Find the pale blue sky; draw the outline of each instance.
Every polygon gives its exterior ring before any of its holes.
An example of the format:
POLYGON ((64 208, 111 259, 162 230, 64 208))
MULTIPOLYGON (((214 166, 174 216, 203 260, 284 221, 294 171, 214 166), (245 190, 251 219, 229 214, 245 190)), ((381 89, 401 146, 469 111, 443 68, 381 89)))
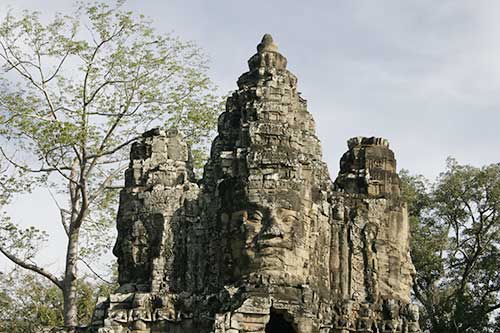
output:
MULTIPOLYGON (((283 54, 288 58, 289 69, 299 77, 299 89, 308 101, 309 109, 315 119, 325 158, 333 178, 337 172, 339 158, 346 149, 346 140, 355 135, 388 137, 398 161, 398 166, 433 178, 444 169, 446 156, 453 156, 460 162, 478 166, 499 161, 500 141, 500 27, 500 1, 400 1, 283 1, 257 0, 247 1, 129 0, 127 7, 151 17, 157 30, 165 32, 173 31, 182 38, 195 41, 211 57, 211 77, 224 94, 236 88, 236 78, 247 69, 246 61, 255 51, 255 47, 264 33, 271 33, 283 54)), ((12 209, 21 223, 28 224, 38 215, 37 225, 48 225, 49 221, 42 217, 51 205, 47 192, 40 191, 28 202, 19 200, 12 209)), ((10 5, 14 9, 39 9, 45 13, 70 10, 72 1, 52 0, 0 0, 0 14, 10 5)), ((42 260, 47 263, 58 263, 57 250, 64 249, 63 238, 58 238, 44 251, 42 260)), ((47 213, 57 219, 56 210, 47 213)))

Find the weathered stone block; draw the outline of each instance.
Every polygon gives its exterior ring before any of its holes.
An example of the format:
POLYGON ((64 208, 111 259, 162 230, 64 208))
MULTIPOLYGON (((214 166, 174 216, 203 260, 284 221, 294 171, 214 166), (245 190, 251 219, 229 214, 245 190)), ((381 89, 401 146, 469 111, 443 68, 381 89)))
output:
POLYGON ((113 253, 118 257, 120 289, 106 301, 100 300, 90 330, 94 332, 177 333, 218 333, 269 332, 278 333, 418 332, 418 307, 411 304, 409 296, 414 270, 409 253, 409 227, 406 206, 401 200, 395 157, 386 139, 358 137, 348 140, 348 150, 341 158, 339 175, 333 183, 323 160, 313 118, 307 110, 307 103, 297 91, 297 78, 286 69, 287 61, 269 35, 265 35, 249 62, 249 70, 238 78, 238 89, 229 98, 218 122, 219 137, 214 139, 202 179, 195 181, 191 167, 189 149, 178 132, 156 129, 146 132, 142 139, 132 145, 130 166, 125 175, 125 188, 121 193, 117 222, 118 236, 113 253))

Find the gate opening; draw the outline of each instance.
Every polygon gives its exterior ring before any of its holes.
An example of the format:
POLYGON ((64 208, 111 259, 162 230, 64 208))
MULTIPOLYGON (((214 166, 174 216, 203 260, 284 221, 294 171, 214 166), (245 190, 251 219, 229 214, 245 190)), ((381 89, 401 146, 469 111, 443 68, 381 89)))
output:
POLYGON ((287 320, 284 313, 277 312, 272 308, 270 314, 270 319, 265 328, 265 333, 297 333, 291 322, 293 320, 287 320))

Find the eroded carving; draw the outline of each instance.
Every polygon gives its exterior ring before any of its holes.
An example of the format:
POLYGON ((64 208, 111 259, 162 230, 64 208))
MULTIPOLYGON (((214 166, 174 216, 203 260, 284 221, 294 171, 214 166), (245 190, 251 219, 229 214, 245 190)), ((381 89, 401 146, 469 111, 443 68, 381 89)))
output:
POLYGON ((305 333, 390 332, 419 332, 417 307, 410 303, 409 295, 414 271, 409 254, 409 235, 406 205, 401 200, 395 158, 386 139, 358 137, 348 140, 348 151, 342 156, 338 178, 332 183, 322 156, 312 116, 307 110, 307 103, 297 91, 297 78, 286 69, 287 62, 270 35, 265 36, 248 62, 249 70, 238 79, 238 89, 227 99, 226 110, 219 117, 218 130, 201 181, 194 180, 188 149, 179 133, 156 130, 145 133, 144 138, 132 146, 130 166, 126 173, 126 188, 122 191, 117 226, 119 235, 113 252, 118 257, 120 289, 107 300, 101 300, 95 314, 91 330, 102 332, 197 332, 273 332, 279 327, 288 331, 305 333))

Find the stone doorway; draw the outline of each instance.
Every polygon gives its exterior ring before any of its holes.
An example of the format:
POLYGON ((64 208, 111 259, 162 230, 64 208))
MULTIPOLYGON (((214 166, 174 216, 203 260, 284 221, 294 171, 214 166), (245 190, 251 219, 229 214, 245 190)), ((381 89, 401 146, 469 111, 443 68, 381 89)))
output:
POLYGON ((267 333, 297 333, 297 332, 292 323, 293 322, 293 318, 285 312, 279 312, 273 309, 271 309, 269 322, 266 324, 265 331, 267 333))

